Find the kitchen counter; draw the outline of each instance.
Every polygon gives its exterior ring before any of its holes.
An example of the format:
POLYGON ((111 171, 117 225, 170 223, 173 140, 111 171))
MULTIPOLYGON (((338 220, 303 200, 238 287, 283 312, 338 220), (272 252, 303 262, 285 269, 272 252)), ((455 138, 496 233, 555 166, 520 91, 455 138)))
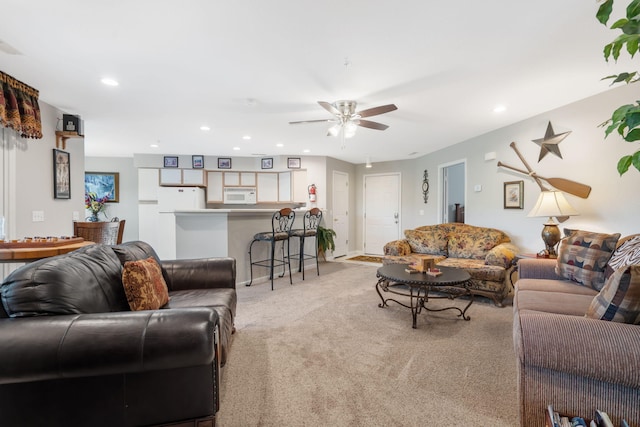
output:
MULTIPOLYGON (((180 259, 227 256, 236 258, 237 284, 248 283, 250 275, 249 270, 249 246, 255 234, 259 232, 271 231, 271 217, 277 209, 249 208, 232 208, 230 209, 190 209, 160 212, 161 219, 162 243, 158 249, 158 255, 163 259, 180 259)), ((255 244, 253 255, 255 259, 263 259, 268 257, 268 245, 255 244)), ((302 219, 307 208, 295 208, 296 217, 293 228, 303 228, 302 219)), ((268 271, 257 267, 253 273, 257 278, 267 277, 268 271)), ((291 254, 298 252, 298 240, 292 239, 291 254)), ((292 270, 296 271, 298 262, 292 262, 292 270)), ((305 252, 314 250, 313 246, 305 248, 305 252)), ((313 245, 315 240, 309 239, 308 244, 313 245)))

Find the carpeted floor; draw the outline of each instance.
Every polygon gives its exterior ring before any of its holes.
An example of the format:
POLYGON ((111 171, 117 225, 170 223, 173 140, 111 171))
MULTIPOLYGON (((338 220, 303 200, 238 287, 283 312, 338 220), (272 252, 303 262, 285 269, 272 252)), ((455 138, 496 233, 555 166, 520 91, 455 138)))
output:
MULTIPOLYGON (((410 310, 392 303, 389 307, 379 308, 380 299, 375 290, 377 266, 333 262, 320 264, 321 275, 307 274, 304 283, 299 273, 294 275, 294 284, 290 286, 288 278, 276 280, 274 292, 268 282, 238 288, 237 328, 227 365, 222 370, 221 407, 217 420, 220 427, 283 426, 440 426, 466 425, 500 427, 517 425, 516 367, 511 334, 512 311, 510 307, 498 308, 485 299, 479 297, 469 309, 470 321, 460 320, 453 311, 419 314, 418 329, 412 329, 410 310)), ((448 300, 432 301, 437 307, 452 303, 448 300)), ((452 302, 464 306, 466 300, 452 302)))

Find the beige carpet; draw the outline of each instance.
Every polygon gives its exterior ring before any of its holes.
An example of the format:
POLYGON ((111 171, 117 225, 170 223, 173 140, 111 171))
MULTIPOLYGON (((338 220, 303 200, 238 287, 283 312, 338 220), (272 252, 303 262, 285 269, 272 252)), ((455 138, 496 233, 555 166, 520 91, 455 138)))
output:
MULTIPOLYGON (((305 282, 297 272, 292 286, 287 279, 278 279, 272 292, 268 282, 238 287, 237 327, 228 362, 222 371, 221 408, 217 419, 220 427, 279 426, 517 426, 515 357, 513 352, 511 333, 512 311, 510 306, 498 308, 485 299, 479 298, 469 309, 470 321, 460 320, 453 311, 419 314, 418 329, 412 329, 410 311, 393 303, 387 308, 379 308, 380 299, 375 290, 377 266, 343 263, 321 263, 321 277, 307 272, 305 282)), ((443 300, 432 302, 439 306, 452 301, 443 300)), ((467 301, 461 300, 453 303, 463 306, 467 301)))

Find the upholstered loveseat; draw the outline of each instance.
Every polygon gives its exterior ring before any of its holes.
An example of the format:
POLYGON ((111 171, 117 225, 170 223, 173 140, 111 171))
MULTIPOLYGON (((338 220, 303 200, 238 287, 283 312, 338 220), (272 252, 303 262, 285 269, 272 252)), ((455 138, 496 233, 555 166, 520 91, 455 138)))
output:
POLYGON ((557 260, 543 259, 521 259, 518 264, 519 278, 515 285, 513 337, 518 369, 518 401, 521 427, 544 427, 544 411, 550 403, 556 411, 571 416, 594 417, 596 409, 606 411, 617 427, 624 417, 630 425, 640 426, 640 234, 621 239, 616 250, 619 234, 610 235, 571 230, 568 237, 561 242, 557 260))
POLYGON ((412 264, 422 259, 432 259, 437 265, 465 269, 471 275, 472 283, 471 290, 474 295, 479 295, 491 298, 497 306, 502 306, 502 302, 510 290, 509 273, 518 250, 505 233, 497 229, 481 227, 458 223, 446 223, 434 225, 422 226, 412 230, 405 230, 405 239, 398 240, 387 243, 384 247, 383 264, 400 263, 412 264))
POLYGON ((144 242, 130 242, 115 246, 94 245, 63 255, 26 264, 8 275, 0 287, 0 424, 10 426, 125 426, 171 425, 212 427, 218 410, 220 366, 227 357, 236 309, 235 260, 230 258, 160 261, 152 248, 144 242), (144 309, 156 305, 164 304, 160 309, 144 309))

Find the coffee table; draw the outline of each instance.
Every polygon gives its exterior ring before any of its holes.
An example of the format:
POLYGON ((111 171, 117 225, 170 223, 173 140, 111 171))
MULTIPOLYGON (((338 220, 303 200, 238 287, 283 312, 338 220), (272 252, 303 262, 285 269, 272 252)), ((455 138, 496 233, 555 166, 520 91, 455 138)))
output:
POLYGON ((471 281, 469 273, 464 270, 455 268, 439 267, 443 274, 435 277, 422 273, 409 273, 404 270, 408 269, 408 264, 390 264, 382 267, 377 270, 378 281, 376 285, 376 289, 382 301, 380 308, 386 307, 388 302, 392 301, 400 305, 411 309, 413 322, 412 326, 415 330, 417 316, 423 309, 430 311, 459 310, 458 316, 467 321, 471 318, 465 314, 473 302, 473 295, 470 289, 471 281), (430 299, 454 299, 461 296, 469 296, 469 301, 464 309, 454 306, 436 309, 429 309, 426 305, 430 299), (405 297, 409 297, 409 305, 393 298, 385 298, 382 292, 405 297), (432 294, 445 287, 447 288, 447 294, 432 294))

